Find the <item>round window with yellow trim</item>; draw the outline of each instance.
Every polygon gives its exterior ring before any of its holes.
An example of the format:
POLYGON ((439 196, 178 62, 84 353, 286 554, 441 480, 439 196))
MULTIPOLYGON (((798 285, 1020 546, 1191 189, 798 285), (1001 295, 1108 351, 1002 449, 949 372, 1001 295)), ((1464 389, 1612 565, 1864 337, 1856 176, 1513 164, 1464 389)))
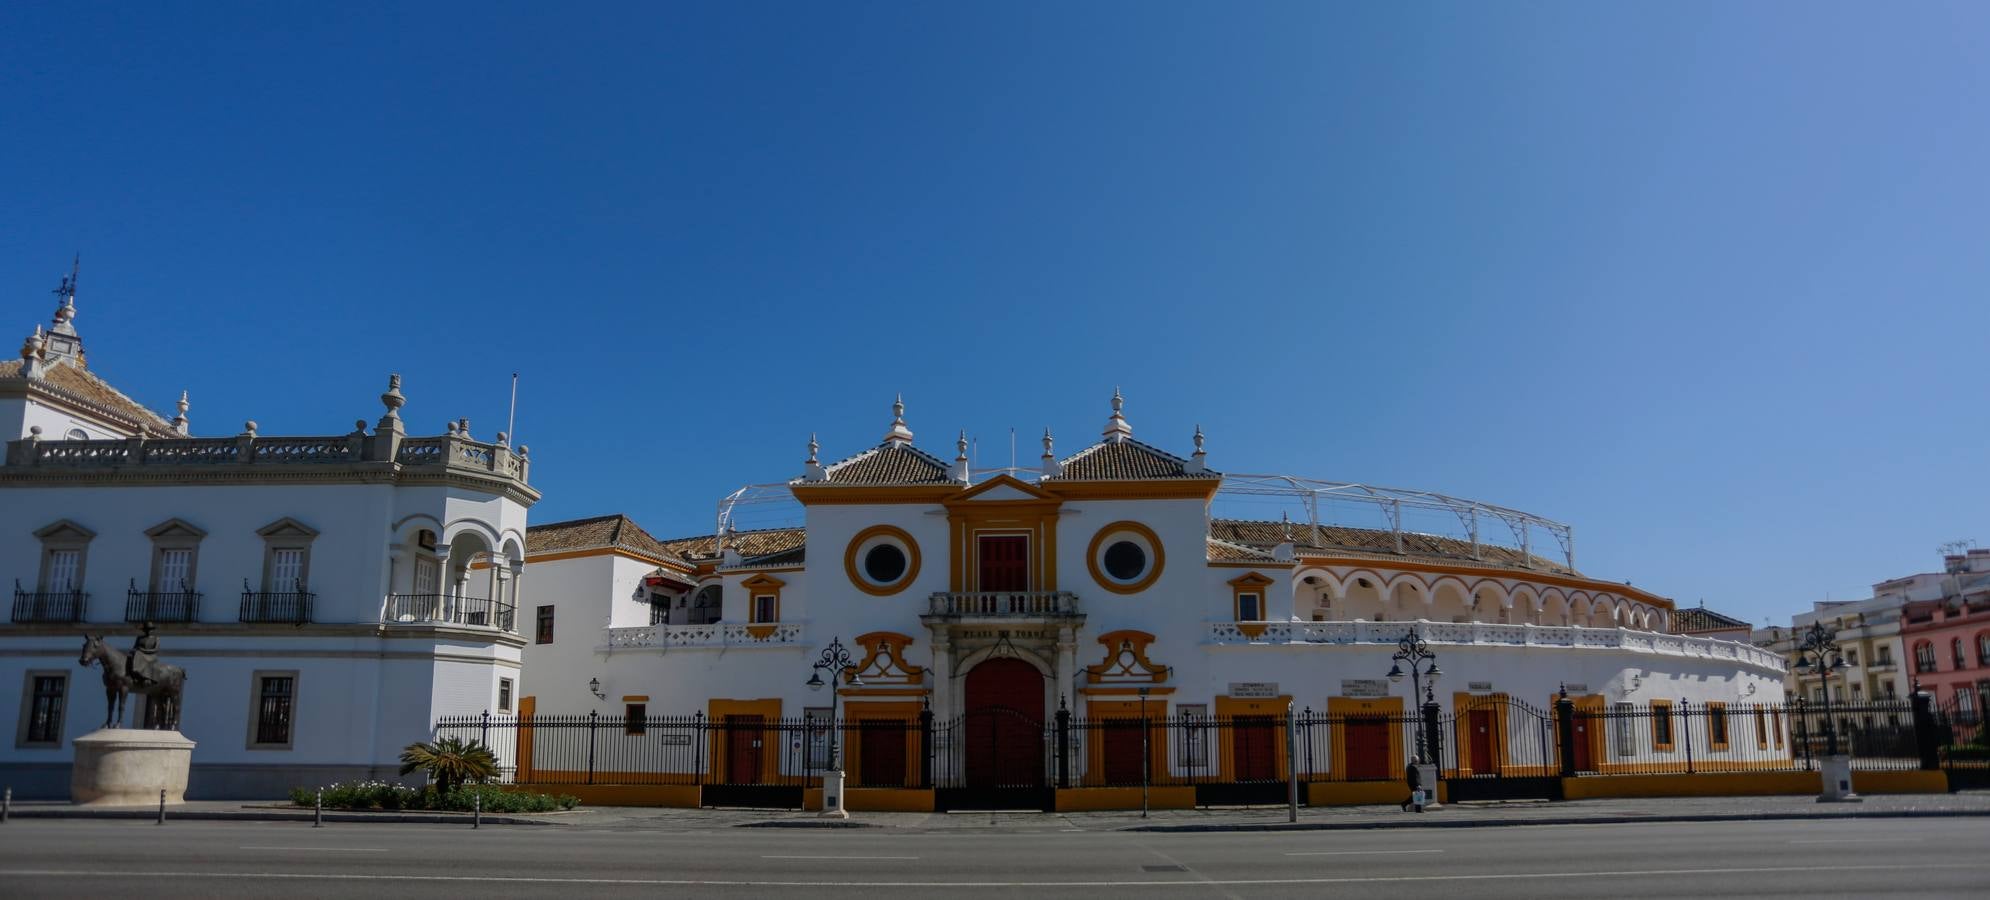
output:
POLYGON ((920 566, 920 555, 917 543, 908 532, 890 525, 877 525, 860 531, 849 543, 845 556, 846 572, 853 585, 870 595, 885 596, 895 594, 906 588, 917 576, 920 566))
POLYGON ((1087 554, 1088 567, 1093 578, 1100 586, 1115 593, 1130 594, 1146 589, 1158 579, 1164 565, 1164 555, 1158 535, 1145 525, 1130 520, 1105 525, 1093 538, 1087 554))

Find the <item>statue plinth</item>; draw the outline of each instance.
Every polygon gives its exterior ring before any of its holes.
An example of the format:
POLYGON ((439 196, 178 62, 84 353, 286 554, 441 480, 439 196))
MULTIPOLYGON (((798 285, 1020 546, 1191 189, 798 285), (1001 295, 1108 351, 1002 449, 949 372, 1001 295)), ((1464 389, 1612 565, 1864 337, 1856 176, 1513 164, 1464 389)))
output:
POLYGON ((175 731, 105 728, 75 739, 71 787, 71 803, 96 806, 131 805, 157 805, 162 789, 168 804, 184 804, 192 751, 196 744, 175 731))

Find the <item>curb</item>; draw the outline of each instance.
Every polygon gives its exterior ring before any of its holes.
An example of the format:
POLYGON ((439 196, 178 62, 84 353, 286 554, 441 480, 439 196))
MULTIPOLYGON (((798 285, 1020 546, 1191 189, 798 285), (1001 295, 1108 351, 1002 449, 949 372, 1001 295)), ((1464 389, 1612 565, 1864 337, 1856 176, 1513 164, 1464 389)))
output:
POLYGON ((1360 822, 1310 822, 1160 825, 1136 825, 1114 830, 1125 832, 1176 832, 1325 831, 1391 829, 1462 828, 1661 823, 1763 821, 1828 821, 1841 819, 1990 817, 1990 811, 1940 810, 1876 810, 1821 815, 1813 814, 1769 812, 1731 814, 1572 816, 1519 819, 1439 819, 1410 821, 1392 820, 1360 822))
POLYGON ((841 829, 886 827, 877 824, 847 820, 827 819, 783 819, 763 821, 736 823, 730 827, 743 828, 824 828, 841 829))
MULTIPOLYGON (((10 812, 10 819, 86 819, 155 821, 160 817, 156 808, 138 809, 15 809, 10 812)), ((470 814, 328 812, 323 815, 324 822, 355 823, 448 824, 471 825, 470 814)), ((168 807, 166 821, 240 821, 313 822, 313 812, 184 810, 176 811, 168 807)), ((486 814, 481 820, 484 825, 549 825, 549 821, 486 814)))

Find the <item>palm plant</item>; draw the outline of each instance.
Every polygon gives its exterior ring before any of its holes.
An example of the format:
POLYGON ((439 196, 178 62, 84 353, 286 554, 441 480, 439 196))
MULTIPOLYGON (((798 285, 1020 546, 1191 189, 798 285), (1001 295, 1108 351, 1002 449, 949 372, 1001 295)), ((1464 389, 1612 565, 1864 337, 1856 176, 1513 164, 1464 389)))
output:
POLYGON ((497 761, 489 748, 475 741, 466 742, 456 737, 447 737, 431 742, 415 742, 405 747, 400 757, 402 776, 421 770, 436 787, 439 794, 447 795, 453 787, 469 781, 486 782, 497 774, 497 761))

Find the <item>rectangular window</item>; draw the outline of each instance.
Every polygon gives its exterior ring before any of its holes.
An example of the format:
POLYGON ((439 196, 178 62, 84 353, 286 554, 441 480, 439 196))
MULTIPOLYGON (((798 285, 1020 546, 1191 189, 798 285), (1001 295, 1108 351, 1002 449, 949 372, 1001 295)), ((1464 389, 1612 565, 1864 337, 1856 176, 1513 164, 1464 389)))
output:
POLYGON ((1619 702, 1614 705, 1614 738, 1618 756, 1633 756, 1636 752, 1636 746, 1634 724, 1635 716, 1633 703, 1619 702))
POLYGON ((1707 706, 1707 736, 1710 749, 1716 751, 1727 750, 1729 745, 1728 721, 1726 703, 1710 702, 1707 706))
POLYGON ((811 707, 803 709, 803 717, 807 739, 807 767, 812 770, 826 770, 831 765, 829 753, 831 722, 831 709, 824 707, 811 707))
POLYGON ((1893 664, 1890 646, 1883 645, 1876 649, 1876 665, 1884 666, 1893 664))
POLYGON ((649 604, 650 613, 649 624, 654 625, 670 624, 670 596, 662 594, 651 594, 649 604))
POLYGON ((81 551, 72 549, 58 549, 48 551, 45 584, 45 591, 52 593, 68 593, 80 590, 80 573, 81 551))
POLYGON ((1937 671, 1935 647, 1930 643, 1924 643, 1915 647, 1916 671, 1920 673, 1928 673, 1937 671))
POLYGON ((441 593, 439 585, 440 581, 440 564, 434 557, 418 556, 415 561, 413 593, 417 595, 433 595, 441 593))
POLYGON ((647 727, 646 703, 626 703, 625 708, 625 735, 638 736, 646 733, 647 727))
POLYGON ((755 623, 772 623, 778 621, 778 611, 777 596, 769 594, 754 595, 753 609, 751 621, 755 623))
POLYGON ((1855 683, 1850 686, 1851 694, 1851 698, 1853 702, 1859 702, 1862 698, 1862 685, 1855 683))
POLYGON ((497 704, 500 712, 509 712, 512 708, 512 703, 514 687, 513 679, 500 677, 497 704))
POLYGON ((157 571, 153 588, 154 593, 176 593, 192 591, 194 552, 191 548, 167 548, 159 550, 157 571))
POLYGON ((301 548, 277 548, 271 552, 271 580, 269 593, 287 594, 300 593, 303 589, 303 578, 305 559, 305 550, 301 548))
POLYGON ((1969 718, 1974 716, 1974 690, 1966 686, 1955 688, 1956 709, 1960 718, 1969 718))
POLYGON ((1845 650, 1845 657, 1846 661, 1849 666, 1858 666, 1858 650, 1855 648, 1845 650))
POLYGON ((1672 702, 1663 700, 1653 700, 1651 704, 1653 750, 1660 752, 1671 752, 1674 748, 1672 714, 1672 702))
POLYGON ((537 607, 536 632, 536 644, 549 644, 554 642, 554 605, 542 605, 537 607))
POLYGON ((1257 593, 1246 592, 1237 594, 1237 621, 1258 621, 1263 618, 1261 606, 1261 595, 1257 593))
POLYGON ((1753 710, 1754 727, 1756 734, 1757 749, 1767 749, 1769 741, 1769 736, 1767 728, 1767 718, 1764 711, 1759 706, 1753 710))
POLYGON ((1180 730, 1182 745, 1179 753, 1181 764, 1192 776, 1200 772, 1206 773, 1209 766, 1209 741, 1208 708, 1206 704, 1178 704, 1175 709, 1182 726, 1180 730))
POLYGON ((1895 699, 1897 695, 1894 683, 1890 680, 1884 680, 1881 684, 1883 695, 1887 700, 1895 699))
POLYGON ((26 686, 27 702, 23 704, 24 719, 17 743, 22 746, 59 746, 62 739, 66 701, 67 674, 29 672, 26 686))
POLYGON ((258 673, 254 676, 255 702, 251 748, 288 748, 292 743, 297 679, 295 673, 258 673))

